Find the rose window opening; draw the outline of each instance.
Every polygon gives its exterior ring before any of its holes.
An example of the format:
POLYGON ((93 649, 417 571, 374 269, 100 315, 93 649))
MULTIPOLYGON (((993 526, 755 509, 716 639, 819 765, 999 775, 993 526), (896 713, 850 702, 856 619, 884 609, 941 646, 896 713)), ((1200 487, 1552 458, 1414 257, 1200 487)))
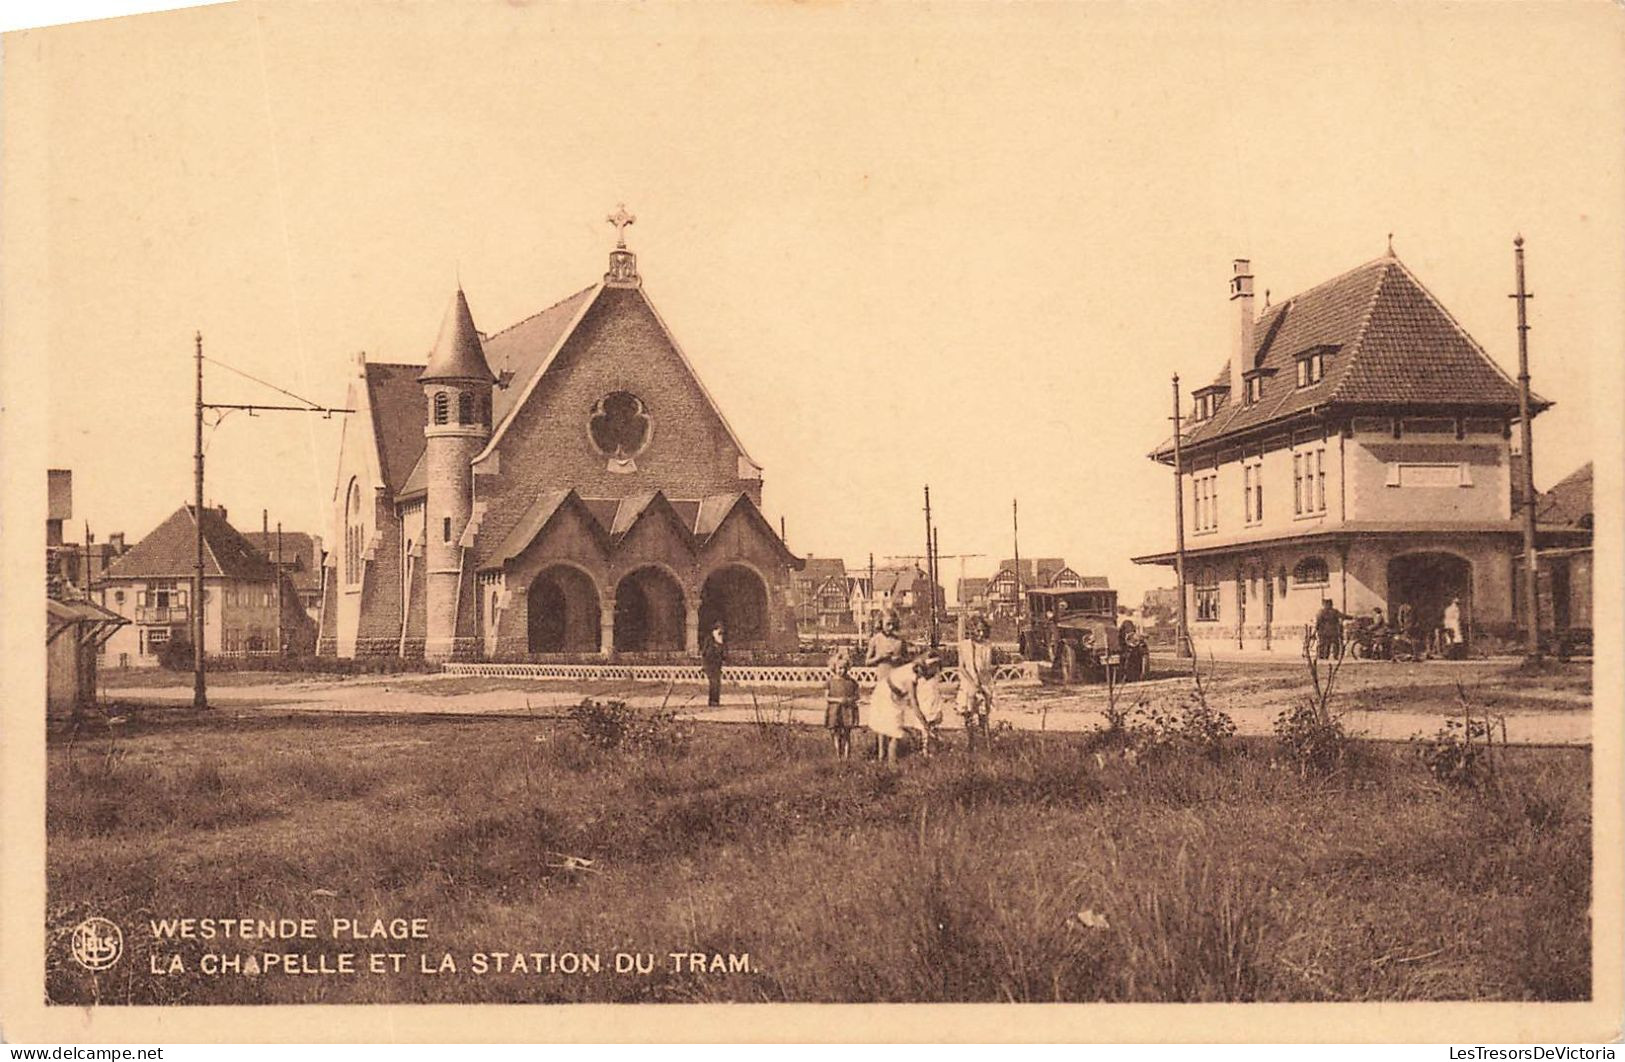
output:
POLYGON ((594 405, 589 424, 590 439, 597 450, 609 458, 609 471, 630 472, 637 470, 633 458, 645 450, 650 440, 652 424, 643 401, 629 392, 617 391, 604 396, 594 405))

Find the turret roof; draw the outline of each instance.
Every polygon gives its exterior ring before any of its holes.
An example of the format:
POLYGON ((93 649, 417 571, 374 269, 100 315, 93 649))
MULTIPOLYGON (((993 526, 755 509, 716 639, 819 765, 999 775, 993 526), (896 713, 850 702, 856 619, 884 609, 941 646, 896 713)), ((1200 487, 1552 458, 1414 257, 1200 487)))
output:
POLYGON ((449 305, 437 340, 419 380, 424 381, 466 379, 494 382, 495 378, 486 360, 480 336, 476 328, 463 291, 459 286, 449 305))

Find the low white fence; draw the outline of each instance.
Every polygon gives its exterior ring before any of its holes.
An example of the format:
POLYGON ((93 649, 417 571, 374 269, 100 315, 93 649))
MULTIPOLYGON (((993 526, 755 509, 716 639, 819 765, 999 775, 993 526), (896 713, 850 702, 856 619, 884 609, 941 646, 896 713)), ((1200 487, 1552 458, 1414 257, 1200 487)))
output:
MULTIPOLYGON (((442 667, 442 673, 449 675, 584 681, 619 680, 662 682, 705 682, 705 673, 698 664, 653 665, 500 663, 447 662, 442 667)), ((828 667, 763 665, 723 667, 723 682, 748 685, 805 687, 825 684, 830 674, 828 667)), ((1008 685, 1039 685, 1039 662, 1028 661, 995 666, 994 681, 1008 685)), ((874 685, 876 671, 871 667, 853 667, 850 674, 861 685, 874 685)), ((944 685, 958 685, 958 668, 950 666, 943 669, 940 679, 944 685)))

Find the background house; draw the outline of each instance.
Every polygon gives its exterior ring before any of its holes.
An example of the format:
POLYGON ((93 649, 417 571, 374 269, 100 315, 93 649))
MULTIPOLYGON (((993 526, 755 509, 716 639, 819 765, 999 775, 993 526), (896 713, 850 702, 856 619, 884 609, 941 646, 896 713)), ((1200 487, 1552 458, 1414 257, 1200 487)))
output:
POLYGON ((112 533, 106 542, 98 544, 87 526, 83 543, 65 542, 68 522, 72 519, 72 471, 64 469, 48 470, 47 547, 47 585, 54 596, 62 596, 66 587, 69 596, 82 596, 93 588, 115 560, 127 550, 124 533, 112 533))
POLYGON ((809 555, 801 571, 797 572, 792 582, 792 601, 798 628, 803 633, 815 632, 848 631, 855 628, 845 563, 841 558, 820 558, 809 555))
POLYGON ((274 564, 279 564, 286 580, 285 591, 290 589, 298 603, 312 622, 318 621, 322 594, 321 575, 323 556, 321 537, 304 532, 271 530, 245 533, 244 538, 274 564))
POLYGON ((1072 589, 1089 588, 1106 588, 1109 584, 1104 576, 1081 576, 1060 557, 1021 558, 1019 566, 1014 558, 1001 560, 997 572, 988 582, 986 596, 988 612, 995 617, 1014 617, 1018 610, 1018 586, 1021 593, 1038 588, 1072 589))
MULTIPOLYGON (((107 641, 105 652, 107 664, 124 667, 154 666, 177 644, 191 645, 193 616, 192 581, 195 568, 195 509, 188 505, 177 510, 112 565, 96 590, 97 602, 130 622, 107 641)), ((224 508, 204 509, 202 523, 204 546, 204 645, 206 653, 232 655, 278 653, 277 568, 228 522, 224 508)), ((281 628, 284 638, 303 639, 310 624, 293 588, 283 585, 281 628)))
MULTIPOLYGON (((1592 601, 1593 467, 1590 461, 1540 495, 1537 504, 1537 587, 1539 595, 1538 615, 1542 630, 1552 632, 1559 651, 1589 650, 1592 640, 1592 601)), ((1521 617, 1522 578, 1514 579, 1514 615, 1521 617)))

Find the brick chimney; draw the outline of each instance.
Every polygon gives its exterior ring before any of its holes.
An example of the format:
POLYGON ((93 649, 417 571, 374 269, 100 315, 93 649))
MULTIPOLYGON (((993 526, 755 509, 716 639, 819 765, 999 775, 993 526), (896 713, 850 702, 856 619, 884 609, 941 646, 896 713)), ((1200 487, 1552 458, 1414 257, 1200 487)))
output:
POLYGON ((1233 334, 1233 344, 1231 356, 1231 402, 1237 406, 1245 401, 1243 374, 1251 368, 1254 349, 1253 278, 1248 259, 1234 259, 1233 273, 1230 283, 1230 299, 1235 306, 1236 324, 1233 334))

